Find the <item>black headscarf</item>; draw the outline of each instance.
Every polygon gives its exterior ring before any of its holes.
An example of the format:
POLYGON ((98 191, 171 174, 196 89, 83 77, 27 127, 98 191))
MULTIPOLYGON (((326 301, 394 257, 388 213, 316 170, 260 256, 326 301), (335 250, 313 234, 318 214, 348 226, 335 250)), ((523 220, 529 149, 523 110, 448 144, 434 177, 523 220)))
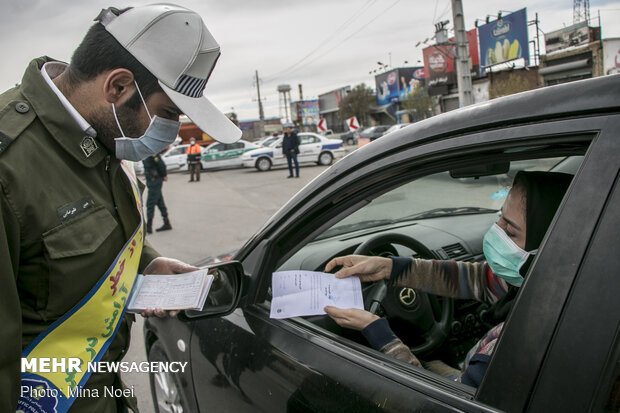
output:
MULTIPOLYGON (((515 176, 512 187, 521 189, 524 193, 526 198, 525 210, 526 214, 526 234, 525 251, 530 251, 538 249, 540 245, 572 179, 572 175, 563 173, 545 172, 533 172, 519 171, 515 176)), ((492 313, 496 322, 504 320, 512 307, 519 288, 514 286, 510 285, 507 294, 494 305, 492 313)), ((520 270, 521 275, 525 276, 533 260, 533 256, 531 254, 520 270)))

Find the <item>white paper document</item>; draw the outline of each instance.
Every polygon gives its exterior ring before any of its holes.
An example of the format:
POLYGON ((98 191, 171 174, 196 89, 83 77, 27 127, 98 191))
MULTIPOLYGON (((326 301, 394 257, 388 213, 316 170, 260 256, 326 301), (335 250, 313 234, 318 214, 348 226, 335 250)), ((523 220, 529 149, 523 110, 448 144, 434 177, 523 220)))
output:
POLYGON ((318 272, 296 270, 277 272, 273 273, 272 280, 272 297, 270 317, 278 319, 300 316, 317 315, 326 314, 323 309, 327 305, 341 308, 354 308, 363 309, 363 300, 360 280, 356 277, 350 277, 338 280, 333 274, 318 272))
POLYGON ((138 312, 150 308, 160 308, 164 310, 197 309, 202 309, 213 280, 213 275, 207 274, 207 270, 203 269, 195 271, 181 274, 167 275, 158 275, 154 274, 146 275, 138 275, 127 306, 128 311, 133 312, 138 312))

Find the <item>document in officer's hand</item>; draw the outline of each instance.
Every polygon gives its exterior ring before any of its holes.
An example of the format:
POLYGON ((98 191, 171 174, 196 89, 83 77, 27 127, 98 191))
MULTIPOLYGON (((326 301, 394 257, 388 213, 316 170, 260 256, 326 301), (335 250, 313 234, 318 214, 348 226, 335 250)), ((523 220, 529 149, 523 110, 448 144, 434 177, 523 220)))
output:
POLYGON ((202 310, 213 280, 213 275, 207 273, 206 269, 186 273, 170 275, 166 274, 138 274, 126 309, 131 312, 140 312, 147 309, 179 310, 184 309, 191 309, 202 310))
POLYGON ((333 274, 328 273, 297 270, 291 271, 274 272, 272 278, 272 297, 270 317, 278 319, 300 316, 317 315, 326 314, 323 309, 327 305, 341 308, 354 308, 363 309, 363 300, 360 281, 358 277, 350 277, 338 280, 333 274))

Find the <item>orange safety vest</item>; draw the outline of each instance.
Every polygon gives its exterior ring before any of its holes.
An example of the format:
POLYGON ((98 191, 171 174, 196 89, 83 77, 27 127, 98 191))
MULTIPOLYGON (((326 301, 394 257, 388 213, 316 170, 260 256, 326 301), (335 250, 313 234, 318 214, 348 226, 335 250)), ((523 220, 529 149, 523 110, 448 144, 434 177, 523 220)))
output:
POLYGON ((201 146, 197 144, 196 144, 189 146, 187 149, 186 154, 200 154, 201 152, 201 146))

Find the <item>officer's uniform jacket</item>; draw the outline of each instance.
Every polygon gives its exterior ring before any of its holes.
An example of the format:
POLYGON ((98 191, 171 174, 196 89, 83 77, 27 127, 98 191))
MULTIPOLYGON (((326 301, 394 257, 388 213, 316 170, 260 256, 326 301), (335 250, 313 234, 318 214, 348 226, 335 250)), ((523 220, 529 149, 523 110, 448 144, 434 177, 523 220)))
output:
MULTIPOLYGON (((40 67, 50 58, 40 58, 31 62, 25 73, 21 85, 0 95, 0 310, 3 333, 0 342, 0 411, 15 411, 20 386, 20 359, 22 351, 32 340, 82 299, 104 274, 125 243, 136 229, 140 219, 129 182, 116 159, 95 139, 88 137, 62 105, 40 73, 40 67)), ((102 361, 119 360, 129 346, 130 319, 126 316, 102 361)), ((115 412, 115 399, 102 397, 77 400, 70 411, 115 412)), ((94 373, 85 387, 113 386, 115 380, 114 374, 94 373)), ((145 242, 140 265, 140 271, 159 254, 145 242)))

